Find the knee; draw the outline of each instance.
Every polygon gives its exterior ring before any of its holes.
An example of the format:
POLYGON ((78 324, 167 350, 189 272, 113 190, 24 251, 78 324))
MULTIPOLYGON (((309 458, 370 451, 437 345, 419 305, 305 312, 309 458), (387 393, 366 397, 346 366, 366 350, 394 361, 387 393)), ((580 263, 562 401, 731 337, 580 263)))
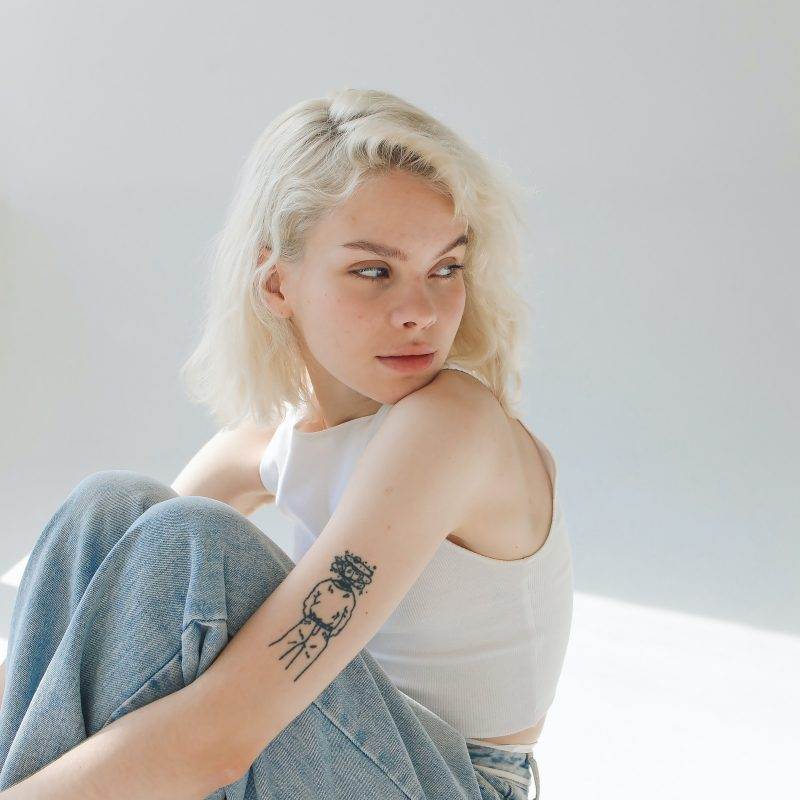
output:
POLYGON ((140 523, 150 528, 157 529, 175 545, 201 538, 214 549, 219 549, 232 539, 252 537, 257 531, 251 523, 233 507, 221 501, 205 496, 185 495, 174 495, 148 509, 140 519, 140 523))
POLYGON ((203 520, 212 523, 218 523, 227 524, 233 522, 247 522, 247 518, 229 504, 207 496, 199 495, 178 495, 173 493, 171 497, 162 502, 158 510, 154 509, 154 513, 159 513, 174 518, 193 520, 203 520))
POLYGON ((111 507, 119 507, 120 500, 135 500, 143 508, 176 496, 174 490, 154 478, 135 471, 118 469, 108 469, 92 473, 83 478, 72 490, 71 496, 88 504, 109 503, 111 507))
POLYGON ((204 496, 176 496, 150 507, 137 521, 137 526, 144 526, 148 531, 148 537, 154 537, 162 545, 167 544, 170 550, 177 551, 183 548, 207 555, 230 554, 234 559, 262 563, 264 559, 274 562, 283 574, 287 574, 295 564, 282 549, 242 514, 227 503, 204 496))

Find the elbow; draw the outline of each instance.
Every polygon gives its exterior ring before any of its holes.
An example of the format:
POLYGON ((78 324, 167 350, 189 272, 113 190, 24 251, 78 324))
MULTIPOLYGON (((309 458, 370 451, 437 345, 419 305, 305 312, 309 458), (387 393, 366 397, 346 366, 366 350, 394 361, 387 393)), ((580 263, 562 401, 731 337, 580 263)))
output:
POLYGON ((215 759, 217 766, 217 774, 220 781, 219 786, 226 786, 237 781, 247 773, 259 753, 254 754, 249 748, 239 741, 236 735, 223 737, 225 741, 221 741, 215 751, 215 759))
POLYGON ((190 734, 194 740, 190 746, 191 753, 186 754, 186 763, 192 763, 197 775, 202 775, 205 788, 212 792, 236 782, 249 770, 251 762, 245 765, 240 753, 232 752, 230 742, 221 741, 213 727, 209 727, 199 732, 196 728, 190 734))
POLYGON ((217 789, 239 780, 249 770, 254 758, 248 758, 251 750, 241 741, 242 721, 231 717, 231 711, 234 705, 224 691, 214 690, 208 680, 211 676, 207 670, 179 692, 185 695, 186 707, 190 710, 184 720, 184 729, 189 738, 184 740, 191 750, 190 761, 204 772, 217 789))

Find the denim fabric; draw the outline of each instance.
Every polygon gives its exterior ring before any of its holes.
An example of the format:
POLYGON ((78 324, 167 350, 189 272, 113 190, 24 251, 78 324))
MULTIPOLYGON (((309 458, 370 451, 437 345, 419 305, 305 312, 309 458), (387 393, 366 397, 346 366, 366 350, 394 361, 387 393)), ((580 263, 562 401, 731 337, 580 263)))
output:
POLYGON ((527 752, 510 752, 498 747, 478 744, 474 739, 466 739, 468 751, 477 775, 479 782, 499 792, 500 797, 516 800, 540 799, 540 787, 537 763, 531 750, 527 752))
MULTIPOLYGON (((183 497, 151 477, 125 470, 106 470, 88 475, 73 489, 42 530, 29 557, 15 601, 7 652, 5 689, 0 714, 0 791, 26 778, 119 717, 183 687, 200 675, 295 565, 288 556, 244 516, 225 503, 205 497, 183 497)), ((241 778, 208 796, 217 800, 262 800, 435 798, 481 800, 520 796, 518 787, 493 775, 476 772, 465 738, 439 717, 397 689, 367 651, 363 649, 322 693, 263 750, 241 778)))

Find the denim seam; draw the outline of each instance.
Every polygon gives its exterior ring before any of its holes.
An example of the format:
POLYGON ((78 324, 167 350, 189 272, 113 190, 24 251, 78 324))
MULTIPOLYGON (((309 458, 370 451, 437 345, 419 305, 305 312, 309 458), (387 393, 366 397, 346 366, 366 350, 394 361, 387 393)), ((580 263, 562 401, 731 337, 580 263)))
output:
POLYGON ((189 620, 186 625, 183 626, 181 632, 185 632, 189 626, 195 622, 205 623, 216 622, 228 622, 227 616, 222 618, 193 618, 189 620))
POLYGON ((397 781, 361 747, 353 739, 316 701, 312 701, 312 703, 352 744, 386 776, 396 788, 402 792, 404 796, 411 800, 415 799, 408 793, 404 787, 397 783, 397 781))
MULTIPOLYGON (((108 723, 108 719, 111 719, 123 705, 129 701, 133 696, 143 689, 145 685, 151 681, 155 675, 162 671, 182 650, 182 644, 175 652, 142 683, 126 700, 119 704, 109 716, 105 723, 100 727, 105 727, 108 723)), ((193 622, 214 622, 223 621, 227 622, 227 617, 222 618, 193 618, 182 628, 181 633, 184 633, 193 622)))
POLYGON ((134 691, 121 703, 113 711, 106 720, 101 727, 102 728, 109 724, 109 721, 119 710, 123 706, 134 696, 139 692, 160 672, 182 651, 182 645, 160 666, 134 691))

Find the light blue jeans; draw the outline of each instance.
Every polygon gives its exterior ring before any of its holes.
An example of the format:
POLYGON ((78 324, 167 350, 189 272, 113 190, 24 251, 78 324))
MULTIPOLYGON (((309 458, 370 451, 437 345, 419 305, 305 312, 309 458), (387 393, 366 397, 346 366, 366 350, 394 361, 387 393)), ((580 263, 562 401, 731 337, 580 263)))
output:
MULTIPOLYGON (((0 791, 28 777, 119 717, 187 685, 212 663, 225 645, 295 566, 290 557, 250 521, 226 503, 204 497, 179 495, 157 480, 128 470, 106 470, 88 475, 74 488, 41 532, 29 557, 15 601, 7 650, 5 687, 0 714, 0 791)), ((523 788, 491 771, 484 775, 479 764, 498 766, 523 778, 530 775, 528 755, 471 745, 452 726, 399 690, 366 650, 362 650, 321 694, 265 748, 242 777, 208 796, 217 800, 392 799, 396 798, 493 800, 528 796, 523 788)))

